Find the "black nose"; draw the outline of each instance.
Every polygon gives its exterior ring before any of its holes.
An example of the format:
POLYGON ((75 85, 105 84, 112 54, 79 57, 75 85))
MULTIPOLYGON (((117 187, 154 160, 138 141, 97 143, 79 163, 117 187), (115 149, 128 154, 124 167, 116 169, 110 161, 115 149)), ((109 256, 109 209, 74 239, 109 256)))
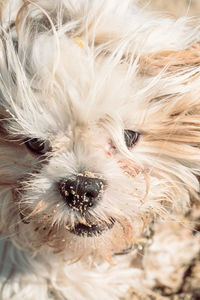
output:
POLYGON ((105 189, 105 181, 101 179, 97 178, 90 177, 82 175, 78 175, 75 179, 68 179, 62 180, 59 184, 59 186, 60 192, 69 207, 79 211, 79 212, 83 214, 90 208, 96 205, 97 203, 101 198, 101 196, 105 189))

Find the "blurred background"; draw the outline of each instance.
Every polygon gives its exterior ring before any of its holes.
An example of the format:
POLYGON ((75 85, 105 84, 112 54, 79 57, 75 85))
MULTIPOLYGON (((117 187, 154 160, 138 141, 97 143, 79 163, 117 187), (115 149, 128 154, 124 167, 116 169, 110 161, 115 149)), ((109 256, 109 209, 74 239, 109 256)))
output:
POLYGON ((200 0, 139 0, 139 2, 142 7, 144 6, 148 9, 165 12, 169 13, 177 17, 182 16, 188 15, 189 16, 199 16, 200 18, 200 0))

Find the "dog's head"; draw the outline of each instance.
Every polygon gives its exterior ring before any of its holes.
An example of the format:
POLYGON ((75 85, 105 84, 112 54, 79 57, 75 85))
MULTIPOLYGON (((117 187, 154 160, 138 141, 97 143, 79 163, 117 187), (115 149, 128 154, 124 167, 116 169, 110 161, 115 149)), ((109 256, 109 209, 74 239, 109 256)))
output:
POLYGON ((1 167, 0 171, 1 197, 1 230, 21 246, 30 250, 38 250, 47 245, 53 247, 57 252, 66 251, 73 258, 94 252, 106 257, 132 244, 143 231, 148 223, 157 216, 165 216, 173 211, 182 210, 188 206, 191 196, 196 197, 199 186, 196 176, 199 172, 199 130, 199 99, 197 66, 196 72, 188 66, 182 71, 180 51, 161 52, 157 55, 150 49, 151 56, 147 56, 139 47, 144 39, 141 32, 122 32, 127 30, 127 21, 119 16, 126 13, 106 4, 104 8, 96 1, 88 8, 84 1, 75 8, 63 2, 61 6, 57 6, 51 1, 38 1, 31 3, 27 1, 18 12, 15 23, 6 28, 2 26, 0 87, 1 93, 1 140, 0 151, 1 167), (172 61, 177 56, 180 61, 178 68, 172 61), (169 66, 163 70, 167 60, 169 66), (112 23, 109 16, 115 16, 112 23))

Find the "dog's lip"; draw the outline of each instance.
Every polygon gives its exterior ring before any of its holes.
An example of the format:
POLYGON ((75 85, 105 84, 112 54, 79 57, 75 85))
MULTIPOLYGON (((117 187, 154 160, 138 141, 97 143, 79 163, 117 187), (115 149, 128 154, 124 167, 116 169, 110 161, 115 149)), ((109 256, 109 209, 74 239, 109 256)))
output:
POLYGON ((93 224, 87 225, 80 223, 76 224, 74 227, 69 229, 70 232, 76 235, 81 236, 85 236, 90 237, 100 235, 105 231, 110 230, 114 225, 115 221, 113 218, 108 220, 111 222, 107 223, 108 222, 103 222, 97 225, 98 224, 93 224))

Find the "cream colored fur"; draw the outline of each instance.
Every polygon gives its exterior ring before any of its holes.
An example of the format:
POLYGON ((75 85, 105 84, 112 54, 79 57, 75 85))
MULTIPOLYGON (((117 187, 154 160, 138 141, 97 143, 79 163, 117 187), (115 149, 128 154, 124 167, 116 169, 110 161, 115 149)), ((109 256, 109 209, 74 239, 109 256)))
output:
MULTIPOLYGON (((0 161, 0 226, 1 235, 0 254, 0 300, 91 299, 149 299, 148 297, 168 298, 167 291, 164 295, 155 289, 161 284, 174 293, 179 292, 187 266, 196 259, 200 250, 198 234, 192 235, 198 217, 185 218, 185 214, 198 210, 200 163, 200 67, 199 28, 194 20, 185 17, 177 20, 148 13, 131 1, 87 0, 37 0, 33 1, 3 0, 1 4, 0 85, 0 114, 1 118, 0 161), (98 205, 90 210, 87 217, 66 206, 56 185, 64 178, 71 178, 79 173, 106 179, 107 186, 98 205), (110 224, 114 219, 114 225, 100 234, 89 237, 72 233, 77 224, 110 224), (25 145, 34 138, 50 143, 51 151, 42 156, 33 154, 25 145), (125 129, 141 133, 137 143, 128 149, 125 143, 124 134, 125 129), (132 249, 129 254, 120 256, 127 248, 132 249), (155 233, 154 238, 149 232, 153 229, 155 233)), ((195 272, 198 281, 200 274, 195 272)))

